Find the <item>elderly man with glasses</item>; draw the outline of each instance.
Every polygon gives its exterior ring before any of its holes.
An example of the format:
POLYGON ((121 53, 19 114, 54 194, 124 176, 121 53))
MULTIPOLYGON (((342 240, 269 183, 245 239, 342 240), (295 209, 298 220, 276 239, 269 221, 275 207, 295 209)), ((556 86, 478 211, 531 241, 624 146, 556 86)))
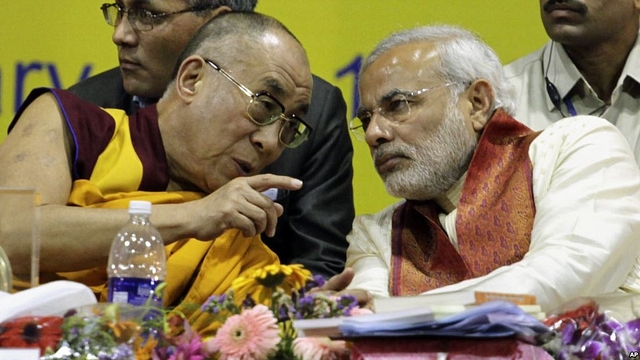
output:
POLYGON ((360 79, 361 108, 351 125, 353 131, 369 145, 376 169, 390 194, 406 199, 376 214, 357 217, 348 239, 347 270, 326 283, 325 290, 342 290, 345 286, 364 303, 374 296, 401 296, 465 290, 534 294, 545 312, 573 298, 637 287, 631 274, 640 245, 640 174, 627 142, 614 126, 597 117, 581 116, 557 122, 541 132, 534 132, 510 116, 515 110, 511 86, 505 78, 498 58, 488 46, 467 31, 455 27, 438 26, 418 28, 397 33, 382 41, 363 64, 360 79))
MULTIPOLYGON (((347 247, 346 236, 350 230, 355 214, 352 183, 353 171, 352 165, 353 149, 346 116, 346 105, 339 89, 314 75, 313 96, 305 121, 315 129, 311 140, 294 149, 285 149, 281 157, 262 172, 295 177, 304 181, 304 187, 278 199, 284 210, 274 234, 263 238, 266 244, 277 253, 284 264, 301 263, 313 273, 329 277, 343 270, 347 247)), ((111 40, 117 46, 119 66, 93 76, 73 86, 69 90, 80 97, 101 107, 124 109, 129 115, 138 108, 155 103, 167 87, 179 56, 197 29, 209 19, 227 11, 254 11, 257 0, 119 0, 114 3, 104 4, 101 8, 105 22, 114 28, 111 40)), ((225 52, 224 46, 216 51, 225 52)), ((287 194, 281 190, 278 195, 287 194)), ((212 52, 212 60, 217 58, 212 52)))
MULTIPOLYGON (((312 91, 312 78, 304 49, 291 33, 275 19, 255 13, 232 12, 216 17, 198 32, 183 55, 176 73, 165 94, 156 105, 145 107, 129 118, 122 110, 104 109, 83 101, 65 90, 38 89, 31 94, 11 125, 10 133, 0 147, 0 186, 35 188, 40 195, 41 268, 43 280, 65 278, 89 284, 103 297, 106 263, 113 236, 127 220, 127 204, 132 198, 154 202, 151 220, 159 229, 167 246, 167 286, 164 299, 166 305, 203 303, 210 295, 225 292, 234 278, 260 266, 278 263, 278 257, 261 242, 260 233, 273 234, 283 207, 261 193, 270 188, 297 190, 303 185, 297 178, 258 173, 281 154, 285 147, 296 147, 306 140, 312 130, 303 119, 308 110, 312 91), (225 53, 214 53, 224 45, 225 53)), ((20 237, 21 217, 0 205, 2 220, 0 244, 7 252, 16 273, 26 272, 31 250, 20 237)))

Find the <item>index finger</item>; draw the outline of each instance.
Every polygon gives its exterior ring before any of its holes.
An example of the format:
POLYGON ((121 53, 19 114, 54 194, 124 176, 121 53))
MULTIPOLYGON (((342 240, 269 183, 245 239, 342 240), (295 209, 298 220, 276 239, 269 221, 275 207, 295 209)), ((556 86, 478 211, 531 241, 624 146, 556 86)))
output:
POLYGON ((272 174, 261 174, 245 178, 246 182, 250 186, 255 190, 261 192, 266 190, 270 188, 276 188, 290 190, 297 190, 301 188, 304 183, 300 180, 292 177, 272 174))

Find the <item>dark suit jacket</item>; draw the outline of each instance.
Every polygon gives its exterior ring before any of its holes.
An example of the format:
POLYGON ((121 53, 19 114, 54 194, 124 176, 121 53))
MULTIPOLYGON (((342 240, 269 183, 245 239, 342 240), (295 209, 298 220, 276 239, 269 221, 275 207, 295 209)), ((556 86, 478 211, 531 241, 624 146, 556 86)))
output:
MULTIPOLYGON (((281 202, 284 207, 284 214, 279 218, 276 234, 272 239, 263 235, 264 242, 279 256, 282 263, 301 263, 315 274, 320 274, 326 277, 340 272, 344 266, 347 245, 346 234, 351 230, 354 214, 352 179, 353 174, 352 163, 353 151, 346 120, 346 106, 339 89, 314 75, 311 105, 309 113, 305 118, 313 130, 310 139, 295 149, 286 149, 278 160, 263 171, 270 173, 290 176, 303 180, 303 189, 291 193, 281 202)), ((68 89, 84 99, 104 108, 118 108, 130 113, 135 111, 131 96, 125 93, 119 68, 115 68, 84 80, 68 89)))

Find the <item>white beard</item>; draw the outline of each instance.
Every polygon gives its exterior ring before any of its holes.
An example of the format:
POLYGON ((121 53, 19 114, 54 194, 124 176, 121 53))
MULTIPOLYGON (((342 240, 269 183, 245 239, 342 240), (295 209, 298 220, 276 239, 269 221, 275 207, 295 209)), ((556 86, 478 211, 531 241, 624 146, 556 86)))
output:
POLYGON ((396 197, 414 200, 430 200, 444 193, 449 189, 460 179, 467 169, 478 142, 477 138, 466 129, 464 116, 456 105, 454 97, 447 106, 444 119, 438 128, 432 133, 422 135, 418 140, 415 145, 386 143, 379 146, 374 152, 374 159, 387 154, 397 154, 406 157, 399 165, 384 174, 380 174, 385 184, 386 189, 389 194, 396 197))

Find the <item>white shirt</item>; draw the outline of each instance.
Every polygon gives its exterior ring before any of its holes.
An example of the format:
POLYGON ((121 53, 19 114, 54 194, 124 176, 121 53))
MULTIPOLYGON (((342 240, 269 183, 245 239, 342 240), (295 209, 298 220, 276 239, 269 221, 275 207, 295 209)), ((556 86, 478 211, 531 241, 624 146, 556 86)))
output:
POLYGON ((535 130, 540 130, 570 114, 566 104, 562 102, 561 107, 564 116, 554 106, 547 92, 544 77, 547 76, 557 89, 561 98, 568 96, 578 115, 592 114, 606 119, 620 129, 627 139, 640 166, 640 36, 639 36, 627 59, 621 75, 612 94, 611 105, 607 106, 597 95, 582 76, 569 57, 561 44, 549 42, 542 48, 505 66, 505 75, 515 87, 518 95, 518 109, 514 118, 535 130))
MULTIPOLYGON (((640 274, 640 267, 635 255, 640 249, 640 171, 627 144, 618 130, 606 121, 592 116, 580 116, 553 123, 531 143, 529 154, 533 167, 533 193, 536 210, 529 250, 520 262, 501 267, 484 276, 440 288, 432 291, 476 290, 534 294, 545 312, 575 297, 611 292, 622 286, 640 289, 640 284, 635 275, 629 276, 633 269, 640 274)), ((359 216, 354 221, 353 230, 348 236, 347 266, 354 268, 356 274, 349 288, 368 290, 375 296, 389 296, 389 275, 391 256, 391 235, 392 215, 399 202, 376 214, 359 216)), ((455 238, 455 211, 441 215, 441 223, 450 237, 455 238)), ((457 194, 447 194, 456 204, 457 194)))

